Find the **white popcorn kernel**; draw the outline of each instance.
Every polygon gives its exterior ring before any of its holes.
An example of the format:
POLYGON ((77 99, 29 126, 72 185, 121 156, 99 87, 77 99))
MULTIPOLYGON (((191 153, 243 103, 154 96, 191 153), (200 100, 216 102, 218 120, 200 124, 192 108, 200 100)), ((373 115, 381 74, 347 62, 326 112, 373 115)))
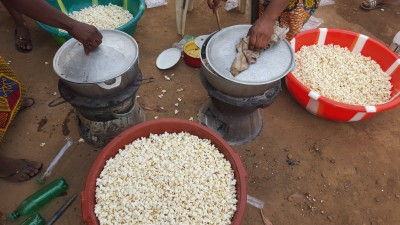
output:
POLYGON ((40 147, 43 147, 47 144, 43 142, 44 143, 40 143, 40 147))
POLYGON ((179 103, 175 103, 175 106, 178 107, 179 105, 179 103))
POLYGON ((200 224, 205 222, 216 224, 230 224, 237 207, 236 191, 235 187, 236 181, 230 164, 209 140, 201 139, 196 136, 182 132, 178 133, 151 134, 148 138, 140 138, 129 144, 112 158, 108 159, 99 177, 96 181, 96 203, 94 211, 101 225, 112 224, 200 224), (206 174, 214 174, 211 178, 206 174), (211 179, 215 175, 216 179, 211 179))
POLYGON ((74 19, 94 26, 100 29, 115 29, 125 24, 131 20, 133 16, 129 11, 119 6, 111 4, 105 5, 95 5, 90 7, 84 8, 78 11, 74 11, 68 14, 68 16, 74 19))
POLYGON ((179 112, 179 110, 178 111, 176 108, 174 112, 176 116, 179 112))
POLYGON ((369 57, 362 56, 360 53, 352 53, 347 48, 343 48, 338 45, 319 45, 303 46, 296 54, 296 67, 293 74, 302 84, 323 96, 336 101, 348 104, 365 106, 382 104, 386 102, 390 99, 391 90, 392 86, 390 82, 391 77, 381 70, 379 65, 369 57))
POLYGON ((168 76, 166 75, 164 76, 165 80, 170 81, 172 79, 168 76))

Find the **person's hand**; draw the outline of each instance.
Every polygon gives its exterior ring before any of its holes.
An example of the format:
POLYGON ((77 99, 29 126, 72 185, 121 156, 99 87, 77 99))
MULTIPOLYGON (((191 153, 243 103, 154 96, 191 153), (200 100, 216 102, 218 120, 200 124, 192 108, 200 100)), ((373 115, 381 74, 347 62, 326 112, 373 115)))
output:
POLYGON ((261 17, 255 22, 249 30, 247 36, 249 36, 249 49, 258 51, 259 50, 265 49, 271 40, 272 35, 274 31, 274 29, 275 21, 271 19, 261 17))
POLYGON ((71 36, 83 44, 86 55, 87 54, 92 51, 96 49, 102 42, 102 40, 103 36, 95 26, 90 25, 76 21, 71 27, 72 28, 68 31, 71 36))
POLYGON ((207 0, 207 3, 210 9, 212 9, 214 13, 215 13, 217 9, 219 6, 220 0, 207 0))

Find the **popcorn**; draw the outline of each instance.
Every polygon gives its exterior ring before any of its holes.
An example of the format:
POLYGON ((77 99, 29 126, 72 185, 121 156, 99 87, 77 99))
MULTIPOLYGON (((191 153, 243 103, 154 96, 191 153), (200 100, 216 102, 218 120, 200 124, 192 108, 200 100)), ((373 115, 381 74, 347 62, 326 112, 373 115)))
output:
POLYGON ((292 73, 302 84, 323 96, 339 102, 356 105, 364 105, 364 106, 381 104, 389 101, 392 86, 390 82, 391 77, 382 70, 379 65, 369 57, 362 56, 360 53, 352 53, 347 48, 343 48, 337 45, 321 45, 303 46, 296 54, 296 61, 297 67, 292 73))
POLYGON ((94 211, 101 225, 114 224, 230 224, 237 207, 236 188, 236 182, 231 165, 209 140, 200 138, 185 132, 177 133, 152 134, 147 138, 140 138, 125 146, 115 157, 108 160, 96 183, 96 203, 94 211))
POLYGON ((74 11, 68 14, 73 19, 95 26, 99 29, 114 29, 119 27, 125 24, 132 19, 133 19, 133 15, 129 11, 122 8, 122 7, 111 4, 105 5, 96 5, 89 7, 83 9, 79 11, 74 11))

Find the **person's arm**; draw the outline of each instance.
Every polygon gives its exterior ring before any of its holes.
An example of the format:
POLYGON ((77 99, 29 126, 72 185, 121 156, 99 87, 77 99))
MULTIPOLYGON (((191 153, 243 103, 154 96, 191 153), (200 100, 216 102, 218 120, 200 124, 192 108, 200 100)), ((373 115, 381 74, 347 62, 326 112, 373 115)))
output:
POLYGON ((102 40, 102 36, 96 27, 83 23, 74 20, 60 11, 53 7, 49 4, 43 0, 2 0, 2 1, 21 13, 33 19, 54 27, 60 28, 65 30, 73 37, 83 44, 86 53, 88 53, 96 48, 101 44, 102 40))
POLYGON ((266 48, 271 39, 274 29, 275 22, 281 14, 287 7, 291 0, 271 0, 271 1, 260 18, 253 24, 248 33, 249 39, 249 49, 254 50, 258 50, 266 48))
POLYGON ((216 12, 216 11, 219 5, 220 1, 221 0, 207 0, 207 3, 210 9, 212 9, 215 14, 216 12))

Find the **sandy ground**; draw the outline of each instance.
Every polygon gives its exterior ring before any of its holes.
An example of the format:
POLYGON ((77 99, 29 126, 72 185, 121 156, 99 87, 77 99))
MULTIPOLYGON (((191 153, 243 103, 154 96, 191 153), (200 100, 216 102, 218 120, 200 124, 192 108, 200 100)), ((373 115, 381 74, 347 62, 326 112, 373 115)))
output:
MULTIPOLYGON (((264 214, 275 224, 295 225, 326 224, 383 225, 400 224, 400 152, 400 107, 380 114, 363 122, 349 123, 339 123, 323 120, 308 113, 294 101, 283 86, 283 90, 271 106, 261 110, 264 123, 262 134, 250 143, 234 147, 244 161, 248 174, 248 194, 265 202, 264 214), (286 162, 289 158, 298 162, 296 166, 286 162)), ((77 140, 79 136, 77 129, 76 115, 69 103, 49 108, 48 103, 59 97, 57 86, 58 78, 52 68, 52 59, 59 46, 52 37, 29 20, 34 48, 30 54, 19 53, 14 49, 13 24, 4 8, 0 7, 0 55, 6 59, 25 85, 27 95, 36 98, 36 104, 28 110, 19 113, 0 146, 2 154, 16 158, 28 158, 43 162, 45 169, 64 143, 67 135, 77 140)), ((181 39, 176 33, 175 14, 175 4, 172 0, 167 6, 147 9, 139 24, 134 37, 140 45, 140 67, 145 78, 155 77, 155 82, 141 86, 138 93, 140 104, 153 104, 165 107, 167 112, 146 111, 146 119, 150 120, 157 116, 161 118, 172 117, 184 118, 195 117, 199 109, 208 97, 198 78, 199 70, 187 66, 182 60, 174 67, 166 71, 156 69, 155 62, 159 53, 181 39), (178 97, 184 99, 179 106, 180 114, 174 115, 175 104, 178 97), (162 89, 168 90, 163 99, 157 98, 162 89), (174 74, 172 81, 166 81, 162 76, 174 74), (184 88, 183 92, 176 94, 176 88, 184 88)), ((400 27, 400 5, 398 0, 393 6, 369 12, 360 10, 356 0, 337 0, 334 5, 320 7, 314 16, 324 19, 322 26, 346 29, 366 34, 388 45, 400 27)), ((63 176, 70 185, 69 195, 82 192, 89 169, 100 151, 84 143, 76 143, 56 168, 52 178, 63 176)), ((0 212, 9 213, 25 198, 40 187, 34 180, 17 184, 0 180, 0 212)), ((215 19, 202 0, 195 3, 194 10, 187 15, 186 34, 196 36, 210 33, 218 29, 215 19)), ((56 224, 83 224, 79 198, 56 224)), ((222 26, 248 23, 248 15, 220 10, 222 26)), ((249 204, 242 224, 250 225, 263 224, 258 210, 249 204)), ((48 220, 69 196, 59 198, 40 210, 40 214, 48 220)))

